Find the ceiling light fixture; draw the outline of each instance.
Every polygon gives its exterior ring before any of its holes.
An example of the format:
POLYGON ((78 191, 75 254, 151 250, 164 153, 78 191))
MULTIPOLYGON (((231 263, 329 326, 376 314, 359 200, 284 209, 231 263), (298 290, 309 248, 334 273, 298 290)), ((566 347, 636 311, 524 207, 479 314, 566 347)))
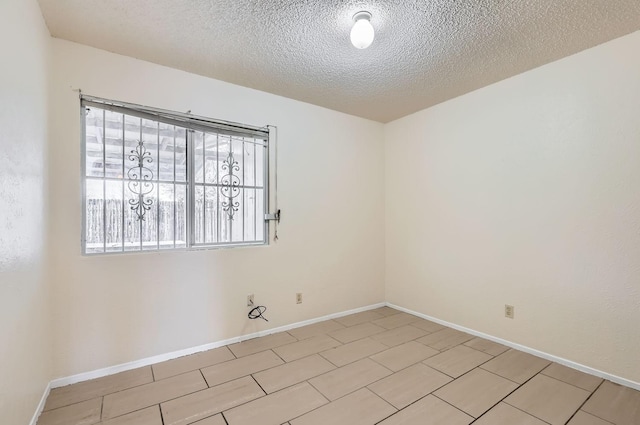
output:
POLYGON ((364 49, 370 46, 374 39, 374 29, 370 21, 371 17, 371 13, 364 11, 360 11, 353 16, 354 24, 351 30, 350 37, 352 44, 359 49, 364 49))

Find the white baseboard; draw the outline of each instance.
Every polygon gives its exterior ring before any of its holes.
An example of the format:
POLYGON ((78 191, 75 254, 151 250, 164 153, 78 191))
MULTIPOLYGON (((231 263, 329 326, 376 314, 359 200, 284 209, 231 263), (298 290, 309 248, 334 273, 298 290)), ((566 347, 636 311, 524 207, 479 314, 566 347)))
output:
POLYGON ((30 425, 36 425, 38 419, 44 408, 46 401, 51 389, 51 383, 48 383, 41 398, 36 410, 29 424, 30 425))
POLYGON ((50 388, 56 388, 76 383, 106 376, 121 372, 138 368, 192 354, 255 338, 304 326, 335 318, 337 318, 356 313, 385 306, 387 304, 383 302, 376 304, 332 314, 287 325, 232 338, 185 349, 146 358, 126 363, 65 377, 58 378, 51 381, 47 391, 47 395, 50 388))
POLYGON ((449 322, 404 308, 387 302, 386 305, 390 307, 421 318, 486 339, 490 340, 515 349, 521 351, 552 361, 588 374, 596 376, 624 386, 632 388, 640 391, 640 383, 633 381, 614 375, 544 352, 522 345, 515 343, 449 322))

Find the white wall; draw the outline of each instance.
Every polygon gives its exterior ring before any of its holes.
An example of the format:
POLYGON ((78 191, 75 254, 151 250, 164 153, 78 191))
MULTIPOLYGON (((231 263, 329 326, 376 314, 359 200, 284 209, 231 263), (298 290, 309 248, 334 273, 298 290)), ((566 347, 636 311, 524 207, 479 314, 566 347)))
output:
POLYGON ((46 229, 44 214, 46 191, 47 107, 50 39, 36 0, 5 0, 0 3, 0 50, 3 59, 0 68, 0 424, 28 424, 51 376, 48 288, 45 278, 46 259, 44 252, 46 229))
POLYGON ((53 40, 54 69, 51 106, 53 129, 51 160, 51 247, 54 267, 56 336, 54 350, 56 376, 65 376, 190 347, 384 301, 384 272, 383 125, 326 109, 59 40, 53 40), (84 257, 80 255, 81 212, 79 99, 74 87, 87 94, 212 117, 255 125, 273 124, 279 127, 279 201, 282 214, 279 242, 267 247, 219 250, 84 257), (268 322, 247 320, 246 294, 255 293, 256 303, 266 305, 268 322), (295 305, 295 292, 304 292, 304 304, 295 305))
POLYGON ((386 202, 386 298, 391 303, 553 354, 640 383, 640 130, 640 31, 501 82, 396 121, 385 126, 386 202), (515 320, 504 319, 505 303, 515 305, 515 320))

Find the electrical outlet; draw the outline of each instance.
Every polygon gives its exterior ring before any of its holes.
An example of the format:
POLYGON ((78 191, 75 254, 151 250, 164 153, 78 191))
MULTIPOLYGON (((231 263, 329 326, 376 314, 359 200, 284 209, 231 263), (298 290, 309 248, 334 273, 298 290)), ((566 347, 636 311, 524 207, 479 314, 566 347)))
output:
POLYGON ((514 306, 510 305, 505 305, 505 317, 512 319, 514 319, 514 306))
POLYGON ((254 305, 254 294, 251 294, 247 295, 247 306, 250 307, 254 305))
POLYGON ((297 304, 301 304, 302 302, 302 293, 297 293, 296 296, 296 302, 297 304))

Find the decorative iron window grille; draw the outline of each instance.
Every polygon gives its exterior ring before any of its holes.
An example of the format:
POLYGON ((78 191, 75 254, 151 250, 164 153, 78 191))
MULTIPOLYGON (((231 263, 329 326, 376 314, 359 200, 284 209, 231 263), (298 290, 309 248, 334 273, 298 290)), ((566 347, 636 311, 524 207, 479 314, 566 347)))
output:
POLYGON ((81 100, 83 132, 83 224, 82 244, 84 254, 121 253, 121 252, 267 244, 268 239, 268 221, 264 219, 268 208, 268 155, 268 129, 250 127, 135 105, 109 101, 82 95, 81 100))

